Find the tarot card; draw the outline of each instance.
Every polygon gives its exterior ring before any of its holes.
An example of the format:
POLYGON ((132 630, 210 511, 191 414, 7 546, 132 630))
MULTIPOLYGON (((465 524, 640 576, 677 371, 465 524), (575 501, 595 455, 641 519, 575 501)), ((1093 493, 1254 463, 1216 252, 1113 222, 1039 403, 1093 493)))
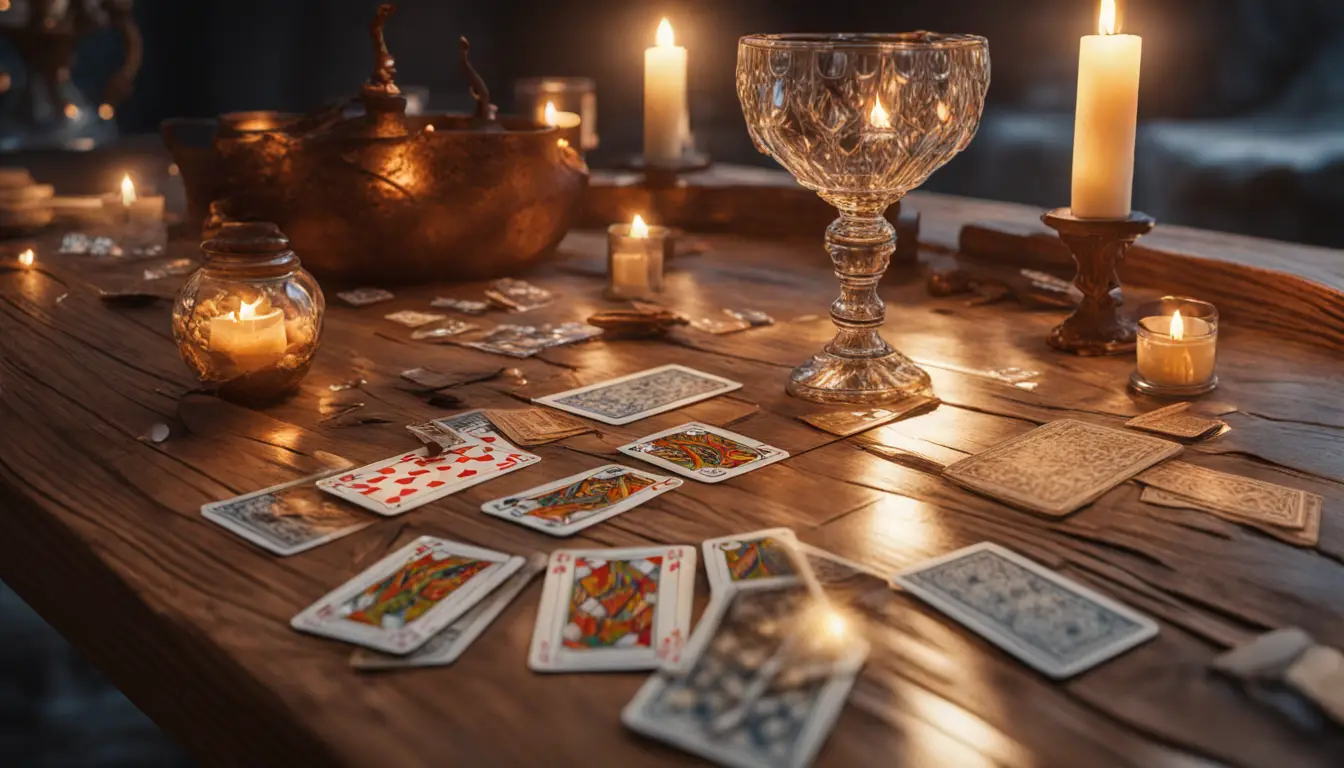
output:
POLYGON ((660 413, 672 410, 741 388, 743 384, 682 366, 672 364, 621 377, 616 379, 534 399, 537 403, 613 425, 623 425, 660 413))
POLYGON ((744 589, 714 600, 697 628, 685 675, 652 675, 622 712, 622 721, 628 728, 723 765, 750 768, 802 767, 811 764, 842 709, 869 649, 865 640, 828 623, 826 604, 799 584, 744 589))
POLYGON ((912 396, 883 408, 855 410, 825 411, 805 415, 797 418, 812 426, 825 432, 843 437, 847 437, 918 414, 922 414, 937 408, 942 403, 937 397, 912 396))
POLYGON ((690 627, 696 556, 694 546, 672 546, 595 550, 558 550, 551 554, 529 656, 529 668, 541 672, 655 669, 665 661, 679 663, 690 627))
POLYGON ((506 446, 496 446, 483 441, 431 455, 427 447, 401 454, 318 482, 318 488, 385 516, 398 515, 496 476, 540 461, 540 457, 506 446))
POLYGON ((534 554, 526 560, 525 564, 498 587, 450 625, 436 634, 417 650, 404 656, 393 656, 360 649, 355 650, 350 659, 351 667, 361 671, 376 671, 423 667, 447 666, 453 664, 546 566, 546 555, 534 554))
POLYGON ((694 479, 708 483, 720 482, 789 457, 787 452, 733 432, 708 425, 693 422, 648 436, 619 448, 620 452, 694 479))
POLYGON ((1127 427, 1169 436, 1192 440, 1205 438, 1217 433, 1227 424, 1221 420, 1207 419, 1188 413, 1189 402, 1181 402, 1143 414, 1126 422, 1127 427))
POLYGON ((428 313, 412 310, 403 310, 383 316, 388 320, 409 328, 417 328, 431 323, 445 320, 447 316, 440 314, 428 313))
POLYGON ((1207 513, 1260 531, 1287 543, 1302 547, 1314 547, 1319 543, 1323 508, 1323 498, 1315 494, 1310 494, 1305 512, 1303 529, 1294 529, 1258 522, 1229 514, 1203 504, 1197 500, 1154 487, 1145 487, 1140 496, 1141 501, 1157 506, 1179 509, 1188 509, 1207 513))
POLYGON ((523 565, 523 558, 424 535, 386 557, 296 615, 290 622, 294 629, 400 655, 416 650, 442 629, 450 625, 523 565))
POLYGON ((792 553, 797 544, 794 532, 786 528, 774 528, 706 540, 702 544, 705 566, 712 592, 716 594, 730 590, 736 585, 743 582, 765 583, 778 581, 791 582, 799 578, 792 553))
POLYGON ((602 329, 580 322, 572 322, 556 325, 543 325, 539 327, 501 324, 484 337, 476 341, 464 342, 463 346, 497 354, 520 358, 529 357, 545 349, 585 341, 602 334, 602 329))
POLYGON ((1063 517, 1090 503, 1114 487, 1152 466, 1181 452, 1182 445, 1152 437, 1071 420, 1059 420, 949 465, 943 473, 952 482, 1010 505, 1054 517, 1063 517))
POLYGON ((364 515, 347 503, 330 497, 316 488, 315 481, 332 475, 332 470, 222 501, 202 505, 203 516, 253 543, 281 556, 293 555, 335 540, 372 525, 375 520, 364 515))
POLYGON ((564 413, 545 408, 525 408, 527 409, 485 410, 486 417, 516 444, 528 447, 547 443, 584 433, 597 431, 594 427, 564 413))
POLYGON ((622 513, 683 484, 682 480, 653 474, 614 464, 609 464, 530 489, 519 494, 490 501, 482 505, 482 511, 558 537, 568 536, 622 513))
POLYGON ((1045 675, 1057 679, 1071 677, 1157 636, 1158 627, 1151 619, 1002 547, 986 542, 947 554, 893 575, 892 581, 1045 675))
POLYGON ((1297 530, 1305 528, 1308 507, 1321 501, 1317 495, 1284 486, 1208 469, 1184 462, 1177 461, 1166 463, 1143 472, 1138 478, 1141 483, 1189 498, 1198 502, 1200 506, 1221 512, 1241 520, 1297 530))
POLYGON ((365 287, 337 293, 337 297, 354 307, 362 307, 391 300, 396 298, 391 292, 378 288, 365 287))

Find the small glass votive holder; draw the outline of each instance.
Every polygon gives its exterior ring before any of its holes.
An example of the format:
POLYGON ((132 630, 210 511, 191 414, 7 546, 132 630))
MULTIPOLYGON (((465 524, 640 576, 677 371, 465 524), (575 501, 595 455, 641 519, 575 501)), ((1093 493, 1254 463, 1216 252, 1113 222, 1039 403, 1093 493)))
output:
POLYGON ((653 294, 662 292, 664 285, 664 269, 667 252, 671 245, 669 228, 658 226, 646 226, 639 216, 631 224, 613 224, 608 229, 608 280, 605 296, 610 299, 623 300, 649 298, 653 294))
POLYGON ((1188 397, 1206 393, 1217 387, 1216 356, 1219 321, 1217 309, 1210 303, 1186 297, 1167 297, 1138 307, 1137 340, 1137 365, 1130 381, 1131 387, 1140 393, 1158 397, 1188 397))
POLYGON ((545 109, 548 102, 560 113, 572 113, 578 115, 579 148, 584 151, 590 151, 598 147, 596 94, 595 83, 590 77, 540 77, 515 80, 515 111, 522 115, 530 116, 539 123, 546 123, 545 109))

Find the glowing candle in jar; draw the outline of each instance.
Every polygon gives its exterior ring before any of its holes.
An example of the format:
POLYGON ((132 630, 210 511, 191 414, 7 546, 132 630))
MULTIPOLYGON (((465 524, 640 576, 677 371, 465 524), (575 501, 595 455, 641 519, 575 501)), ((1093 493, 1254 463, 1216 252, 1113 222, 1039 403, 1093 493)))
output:
POLYGON ((1148 317, 1141 320, 1137 343, 1137 372, 1147 383, 1161 387, 1197 387, 1213 380, 1216 358, 1217 328, 1208 321, 1194 317, 1183 317, 1178 310, 1168 317, 1162 316, 1148 317))
POLYGON ((557 110, 552 101, 547 101, 543 111, 543 119, 546 125, 556 128, 560 138, 572 145, 578 145, 580 141, 580 130, 581 118, 577 113, 557 110))
POLYGON ((209 351, 229 357, 243 372, 253 372, 278 362, 285 352, 287 345, 287 336, 284 323, 284 312, 280 309, 271 307, 266 297, 262 296, 252 302, 241 302, 238 312, 232 312, 210 319, 209 351))
POLYGON ((879 97, 875 102, 869 116, 870 125, 874 128, 883 130, 892 128, 889 114, 882 105, 879 97))
POLYGON ((1116 0, 1102 0, 1098 35, 1085 36, 1081 40, 1072 183, 1072 213, 1079 218, 1126 219, 1131 211, 1142 42, 1139 36, 1117 34, 1116 0))
POLYGON ((104 198, 104 211, 114 207, 117 212, 115 217, 123 222, 135 221, 146 225, 153 224, 161 224, 164 210, 165 198, 161 195, 139 195, 130 176, 125 174, 120 184, 119 194, 104 198))
POLYGON ((644 160, 650 164, 673 164, 681 158, 689 129, 687 98, 687 50, 675 45, 673 29, 665 17, 658 27, 655 46, 645 50, 644 107, 644 160))
POLYGON ((608 298, 623 299, 641 298, 663 290, 663 270, 668 231, 665 227, 648 227, 640 215, 635 215, 630 225, 616 224, 608 228, 609 269, 607 293, 608 298))

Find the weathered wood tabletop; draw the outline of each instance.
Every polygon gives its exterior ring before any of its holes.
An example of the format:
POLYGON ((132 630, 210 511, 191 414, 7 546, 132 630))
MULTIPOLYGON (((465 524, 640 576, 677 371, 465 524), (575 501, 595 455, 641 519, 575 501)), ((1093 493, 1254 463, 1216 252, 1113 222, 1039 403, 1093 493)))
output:
MULTIPOLYGON (((1232 431, 1184 452, 1190 462, 1318 492, 1326 499, 1320 546, 1302 549, 1205 514, 1146 505, 1128 482, 1068 519, 1046 521, 943 482, 936 467, 1063 416, 1112 425, 1159 405, 1125 391, 1133 358, 1082 359, 1055 353, 1043 341, 1062 313, 929 296, 913 268, 893 269, 884 282, 888 339, 928 367, 944 404, 937 411, 842 440, 797 421, 818 408, 784 394, 785 375, 833 335, 826 310, 837 291, 820 235, 772 240, 698 235, 705 251, 675 261, 664 303, 695 317, 743 306, 771 312, 777 324, 723 337, 680 328, 666 341, 592 341, 517 361, 455 346, 414 342, 385 313, 426 306, 434 296, 478 297, 483 285, 400 287, 395 301, 355 310, 331 298, 318 362, 297 397, 276 407, 253 411, 198 394, 171 341, 168 304, 114 308, 88 286, 124 279, 84 257, 57 255, 53 235, 38 241, 38 269, 0 271, 0 575, 137 704, 206 764, 681 765, 691 758, 623 730, 618 716, 645 674, 533 674, 524 663, 541 586, 535 581, 454 666, 369 676, 348 668, 349 646, 293 632, 287 622, 296 612, 396 545, 426 532, 518 554, 561 547, 683 543, 770 526, 790 526, 802 540, 886 572, 981 540, 1000 542, 1156 618, 1159 638, 1065 683, 1053 683, 917 600, 889 591, 871 612, 872 653, 818 765, 1186 766, 1216 764, 1275 767, 1340 765, 1344 739, 1301 734, 1207 669, 1219 652, 1267 629, 1298 625, 1326 644, 1344 647, 1344 310, 1344 253, 1161 227, 1127 267, 1131 302, 1171 286, 1223 306, 1219 388, 1197 407, 1223 416, 1232 431), (544 461, 303 554, 276 558, 202 519, 200 505, 317 470, 317 450, 369 462, 417 444, 401 425, 448 413, 397 376, 408 367, 511 373, 445 390, 467 408, 495 407, 667 363, 681 363, 744 382, 742 390, 694 406, 535 449, 544 461), (727 427, 788 450, 790 459, 719 485, 692 483, 568 540, 555 539, 480 513, 481 502, 619 458, 617 445, 692 419, 727 427), (992 372, 1010 367, 1040 372, 1025 388, 996 379, 992 372), (332 415, 351 401, 366 404, 353 415, 386 420, 362 425, 332 415), (173 429, 164 443, 141 438, 160 421, 173 429), (328 385, 364 378, 361 388, 333 393, 328 385)), ((1026 246, 1039 228, 1031 208, 917 194, 928 252, 955 250, 963 224, 987 218, 1007 223, 981 239, 1000 267, 1030 250, 1067 277, 1061 254, 1026 246)), ((527 278, 562 295, 557 303, 524 316, 490 315, 494 322, 580 320, 602 306, 603 235, 576 231, 555 263, 527 278)), ((708 600, 706 579, 698 576, 696 616, 708 600)))

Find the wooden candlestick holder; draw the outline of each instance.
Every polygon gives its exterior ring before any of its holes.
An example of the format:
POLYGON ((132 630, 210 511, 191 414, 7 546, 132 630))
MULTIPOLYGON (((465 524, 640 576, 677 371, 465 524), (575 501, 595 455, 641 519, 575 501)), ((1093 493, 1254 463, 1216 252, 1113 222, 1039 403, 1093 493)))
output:
POLYGON ((1074 257, 1078 269, 1073 284, 1082 292, 1082 300, 1073 314, 1051 332, 1047 342, 1054 348, 1082 356, 1114 355, 1134 352, 1136 344, 1136 325, 1120 313, 1123 297, 1117 270, 1126 253, 1136 240, 1154 229, 1155 219, 1140 212, 1132 212, 1126 219, 1085 219, 1074 216, 1069 208, 1059 208, 1042 215, 1043 222, 1057 232, 1074 257))

